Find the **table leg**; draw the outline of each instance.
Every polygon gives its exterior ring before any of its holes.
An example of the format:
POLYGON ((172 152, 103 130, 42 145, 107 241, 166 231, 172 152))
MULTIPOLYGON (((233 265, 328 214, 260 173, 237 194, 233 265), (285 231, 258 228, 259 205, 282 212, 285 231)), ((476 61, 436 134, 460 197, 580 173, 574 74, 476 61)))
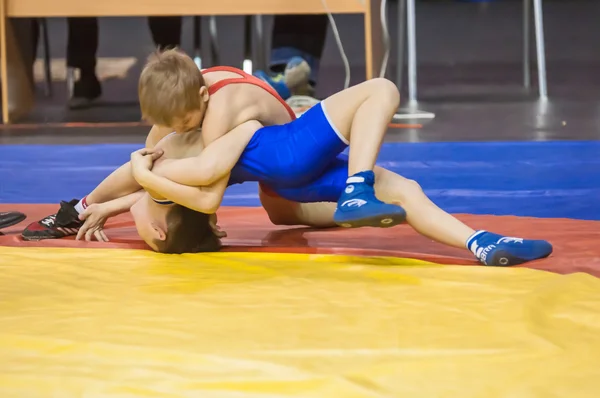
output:
POLYGON ((381 68, 384 52, 382 25, 380 15, 381 0, 365 0, 364 28, 365 30, 365 55, 366 77, 367 80, 377 77, 381 68))
POLYGON ((8 79, 7 38, 6 30, 7 32, 6 4, 5 0, 0 0, 0 77, 1 83, 2 105, 2 110, 3 124, 10 124, 9 112, 8 89, 8 79))

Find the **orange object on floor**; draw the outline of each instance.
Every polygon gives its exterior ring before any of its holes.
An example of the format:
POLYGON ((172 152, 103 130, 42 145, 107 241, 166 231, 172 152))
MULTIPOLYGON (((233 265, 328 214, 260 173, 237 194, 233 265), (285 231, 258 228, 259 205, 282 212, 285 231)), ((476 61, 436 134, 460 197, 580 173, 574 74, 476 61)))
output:
MULTIPOLYGON (((390 229, 365 228, 348 230, 344 229, 329 229, 319 230, 302 227, 283 227, 272 225, 262 207, 223 207, 219 212, 219 223, 228 234, 228 238, 224 239, 224 251, 241 252, 307 253, 405 257, 445 264, 479 265, 468 251, 444 246, 418 234, 407 224, 390 229)), ((525 264, 525 267, 565 274, 576 272, 583 272, 600 277, 600 222, 563 219, 550 219, 504 216, 459 215, 457 217, 476 229, 486 229, 510 236, 520 236, 533 239, 546 239, 554 245, 554 252, 549 258, 525 264)), ((111 242, 105 243, 75 241, 73 237, 57 240, 47 240, 39 242, 25 242, 20 237, 20 231, 27 225, 57 211, 57 205, 9 205, 0 205, 0 211, 21 211, 29 216, 23 223, 3 230, 6 236, 0 236, 0 246, 27 247, 59 247, 149 249, 137 235, 132 220, 128 214, 111 219, 106 226, 106 232, 111 242)))

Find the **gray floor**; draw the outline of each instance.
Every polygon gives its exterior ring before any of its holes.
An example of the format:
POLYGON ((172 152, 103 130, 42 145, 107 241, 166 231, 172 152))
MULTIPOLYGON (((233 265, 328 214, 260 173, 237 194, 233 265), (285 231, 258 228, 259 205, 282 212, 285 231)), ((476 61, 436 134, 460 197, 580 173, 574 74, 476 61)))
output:
MULTIPOLYGON (((425 121, 422 130, 392 129, 387 139, 396 141, 582 140, 600 139, 600 50, 598 46, 600 3, 590 0, 544 1, 549 92, 550 100, 541 104, 536 97, 535 85, 529 92, 521 87, 522 23, 522 2, 508 0, 485 3, 432 0, 417 2, 417 19, 420 109, 435 112, 436 119, 425 121)), ((37 107, 22 126, 4 126, 0 132, 0 143, 56 143, 141 142, 148 128, 120 126, 85 128, 46 125, 42 123, 97 122, 136 122, 140 118, 136 97, 136 79, 143 60, 152 47, 149 31, 144 18, 107 18, 101 20, 100 56, 134 56, 140 60, 127 79, 105 81, 102 105, 86 111, 69 111, 65 109, 66 93, 64 83, 55 83, 53 98, 45 98, 39 86, 37 107)), ((360 81, 364 75, 363 40, 360 16, 340 15, 336 19, 352 69, 352 84, 360 81)), ((240 66, 242 58, 242 17, 219 17, 218 22, 222 64, 240 66)), ((342 62, 330 31, 323 58, 317 95, 323 97, 342 89, 344 79, 342 62)), ((64 57, 66 26, 64 19, 54 19, 50 21, 51 47, 54 57, 64 57)), ((185 18, 183 49, 192 50, 191 19, 185 18)), ((396 2, 391 2, 389 11, 392 37, 396 36, 396 2)), ((387 77, 395 79, 395 41, 387 77)), ((536 81, 535 68, 532 68, 532 82, 536 81)))

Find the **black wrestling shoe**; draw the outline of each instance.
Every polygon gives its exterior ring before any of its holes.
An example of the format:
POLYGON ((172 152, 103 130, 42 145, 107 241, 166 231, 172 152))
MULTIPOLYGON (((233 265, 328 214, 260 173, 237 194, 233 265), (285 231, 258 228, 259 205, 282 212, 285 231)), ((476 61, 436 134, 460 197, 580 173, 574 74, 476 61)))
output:
POLYGON ((48 239, 59 239, 68 236, 76 235, 83 222, 79 220, 79 214, 74 206, 80 201, 78 199, 74 199, 69 202, 61 201, 59 211, 55 214, 46 217, 41 220, 30 224, 22 233, 22 238, 27 241, 38 241, 48 239))
MULTIPOLYGON (((9 227, 17 224, 26 219, 26 215, 22 213, 13 211, 11 212, 0 212, 0 229, 9 227)), ((1 231, 0 235, 2 235, 1 231)))

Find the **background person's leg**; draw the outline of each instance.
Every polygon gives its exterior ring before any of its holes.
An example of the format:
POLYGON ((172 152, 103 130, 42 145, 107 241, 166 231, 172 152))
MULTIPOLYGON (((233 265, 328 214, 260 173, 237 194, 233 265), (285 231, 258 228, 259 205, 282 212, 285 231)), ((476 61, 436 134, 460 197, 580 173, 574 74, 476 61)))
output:
POLYGON ((33 106, 34 102, 33 63, 32 35, 33 31, 32 19, 7 19, 6 33, 7 53, 8 64, 7 67, 8 81, 1 83, 7 85, 9 97, 8 108, 11 121, 18 121, 19 118, 27 114, 33 106))
POLYGON ((102 92, 101 85, 96 75, 96 56, 99 41, 98 22, 98 18, 67 18, 68 29, 67 46, 67 67, 78 69, 80 73, 79 79, 74 84, 72 97, 69 101, 69 108, 76 109, 86 108, 92 105, 92 102, 100 96, 102 92))
POLYGON ((155 46, 161 49, 167 49, 181 46, 182 17, 178 16, 174 17, 148 17, 148 23, 152 37, 155 46))

